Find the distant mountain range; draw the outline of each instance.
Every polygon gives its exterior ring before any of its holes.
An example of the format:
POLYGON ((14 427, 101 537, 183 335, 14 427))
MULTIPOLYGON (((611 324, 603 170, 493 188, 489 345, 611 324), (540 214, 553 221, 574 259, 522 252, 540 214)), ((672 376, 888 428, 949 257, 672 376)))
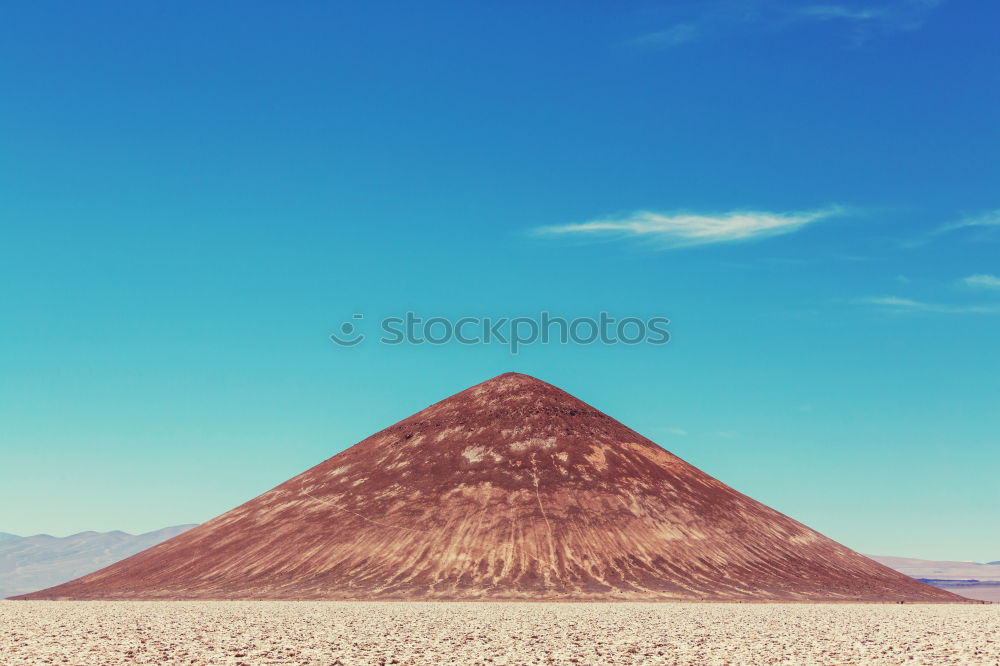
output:
POLYGON ((1000 602, 1000 561, 984 563, 953 561, 937 561, 889 556, 868 555, 869 557, 895 570, 934 586, 951 591, 969 598, 1000 602))
POLYGON ((869 555, 869 557, 900 572, 915 578, 922 578, 952 580, 975 580, 1000 582, 1000 561, 985 563, 954 561, 939 561, 889 556, 869 555))
POLYGON ((188 530, 195 525, 178 525, 139 535, 134 535, 119 531, 101 533, 88 531, 65 537, 54 537, 46 534, 24 537, 0 532, 0 599, 49 587, 90 573, 139 552, 188 530))

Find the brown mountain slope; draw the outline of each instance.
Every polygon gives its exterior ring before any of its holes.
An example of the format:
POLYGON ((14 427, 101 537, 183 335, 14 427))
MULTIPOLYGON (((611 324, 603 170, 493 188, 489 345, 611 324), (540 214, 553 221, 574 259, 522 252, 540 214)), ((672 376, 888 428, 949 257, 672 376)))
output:
POLYGON ((20 598, 41 599, 631 599, 960 601, 961 597, 917 582, 844 547, 715 480, 611 418, 553 386, 524 375, 509 373, 463 391, 382 431, 266 493, 188 532, 88 576, 20 598))

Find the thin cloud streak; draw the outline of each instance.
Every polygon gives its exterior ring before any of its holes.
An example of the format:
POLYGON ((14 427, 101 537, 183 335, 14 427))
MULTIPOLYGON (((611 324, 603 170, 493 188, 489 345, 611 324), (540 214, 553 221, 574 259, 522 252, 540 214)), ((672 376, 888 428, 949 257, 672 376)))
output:
POLYGON ((1000 208, 973 215, 968 215, 957 220, 940 226, 933 230, 926 233, 921 237, 915 238, 905 242, 901 245, 906 248, 913 248, 920 247, 929 243, 938 237, 957 231, 968 230, 967 233, 972 233, 976 230, 980 230, 983 234, 988 234, 1000 228, 1000 208))
POLYGON ((878 25, 884 31, 909 31, 918 29, 923 26, 927 18, 934 9, 942 4, 944 0, 899 0, 861 8, 855 8, 840 4, 821 4, 804 7, 795 12, 796 17, 802 20, 838 21, 858 24, 878 25))
POLYGON ((767 0, 702 0, 697 3, 682 5, 680 11, 688 14, 666 28, 635 37, 631 44, 651 48, 675 47, 711 38, 720 38, 727 33, 742 32, 761 32, 790 30, 804 24, 821 22, 849 26, 856 43, 861 43, 876 34, 916 30, 923 26, 934 9, 943 4, 944 0, 889 0, 863 7, 852 7, 842 3, 816 4, 797 8, 767 0))
POLYGON ((965 277, 963 281, 966 285, 974 287, 990 289, 1000 289, 1000 277, 988 274, 976 274, 965 277))
POLYGON ((838 5, 816 5, 802 8, 797 12, 799 16, 807 18, 813 18, 823 20, 836 19, 857 20, 861 21, 875 19, 884 16, 884 9, 876 9, 870 8, 861 10, 857 10, 838 5))
POLYGON ((920 301, 892 296, 862 298, 858 300, 860 304, 880 307, 888 311, 897 313, 912 312, 955 314, 993 314, 1000 313, 1000 306, 992 305, 962 305, 958 306, 920 301))
POLYGON ((698 27, 691 23, 679 23, 666 29, 640 36, 634 39, 633 43, 640 46, 655 47, 671 47, 695 41, 700 37, 700 32, 698 27))
POLYGON ((955 222, 945 225, 939 229, 939 232, 946 232, 964 228, 987 227, 1000 227, 1000 209, 996 209, 982 214, 971 216, 967 216, 955 222))
POLYGON ((741 242, 791 233, 811 224, 842 212, 840 207, 824 209, 804 212, 780 213, 761 211, 737 211, 720 214, 660 213, 649 211, 638 211, 624 217, 599 219, 580 223, 541 227, 534 230, 535 235, 558 237, 646 238, 666 249, 721 243, 741 242))

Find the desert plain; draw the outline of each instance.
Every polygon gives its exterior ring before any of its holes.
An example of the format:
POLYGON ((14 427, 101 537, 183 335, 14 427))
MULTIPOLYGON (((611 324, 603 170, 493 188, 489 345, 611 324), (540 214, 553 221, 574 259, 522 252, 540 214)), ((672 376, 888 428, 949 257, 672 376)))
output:
POLYGON ((1000 664, 1000 606, 952 604, 831 604, 462 602, 108 601, 0 601, 0 662, 6 666, 50 664, 98 665, 133 664, 307 665, 398 664, 1000 664))

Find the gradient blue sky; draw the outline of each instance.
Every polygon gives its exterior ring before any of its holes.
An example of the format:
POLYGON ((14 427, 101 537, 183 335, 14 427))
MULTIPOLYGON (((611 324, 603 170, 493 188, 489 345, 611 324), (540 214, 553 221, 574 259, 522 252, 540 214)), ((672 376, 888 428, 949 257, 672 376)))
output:
POLYGON ((1000 560, 1000 186, 1000 53, 996 48, 997 3, 917 0, 804 2, 703 0, 620 3, 39 2, 8 4, 0 12, 0 531, 62 535, 87 529, 141 531, 211 518, 444 396, 509 369, 533 374, 577 395, 738 489, 863 552, 949 559, 1000 560), (667 346, 533 346, 514 357, 503 346, 334 346, 326 337, 356 311, 372 319, 411 310, 427 315, 627 315, 670 317, 673 339, 667 346))

